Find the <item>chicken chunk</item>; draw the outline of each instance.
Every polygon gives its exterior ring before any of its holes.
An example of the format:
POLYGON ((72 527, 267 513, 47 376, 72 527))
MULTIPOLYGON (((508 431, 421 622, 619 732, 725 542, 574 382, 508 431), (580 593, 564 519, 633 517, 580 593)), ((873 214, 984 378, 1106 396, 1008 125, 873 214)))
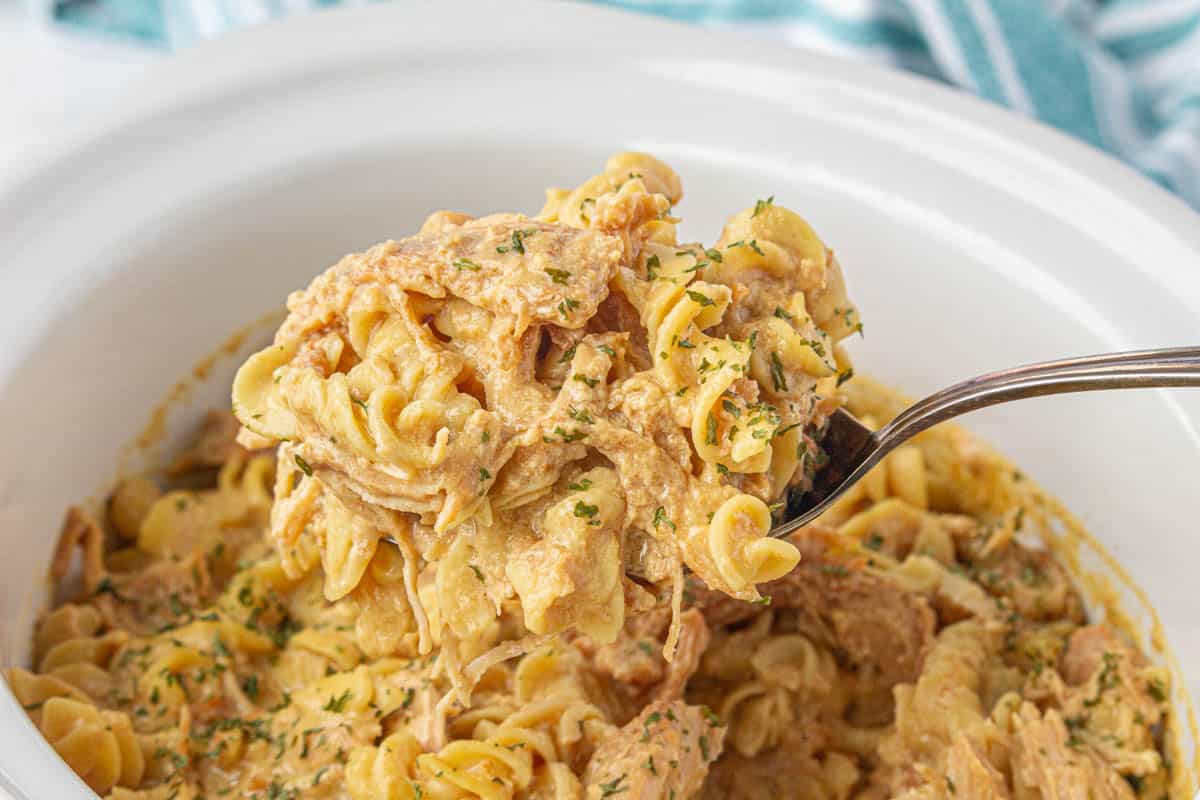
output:
POLYGON ((657 612, 663 609, 628 617, 623 630, 615 642, 600 645, 588 636, 577 636, 572 644, 592 662, 595 672, 611 679, 614 690, 625 710, 622 719, 628 719, 654 700, 669 701, 680 699, 688 682, 699 668, 701 657, 710 643, 710 632, 703 616, 695 609, 688 609, 681 614, 678 644, 672 662, 665 661, 663 650, 668 631, 669 617, 657 612))
MULTIPOLYGON (((884 685, 915 681, 934 637, 935 615, 924 597, 907 590, 887 574, 873 570, 862 560, 844 551, 832 532, 813 527, 804 529, 791 538, 803 556, 798 567, 783 578, 761 585, 759 589, 775 609, 793 609, 797 614, 798 631, 826 645, 842 650, 854 664, 872 666, 884 685)), ((754 616, 761 608, 712 591, 701 585, 689 587, 693 602, 713 626, 730 624, 754 616)))
POLYGON ((725 732, 704 709, 677 701, 659 701, 646 707, 643 712, 600 745, 589 762, 584 775, 587 800, 596 800, 620 793, 622 800, 664 800, 689 798, 701 788, 711 764, 721 753, 725 732))
POLYGON ((1125 653, 1130 648, 1113 630, 1102 624, 1080 628, 1071 634, 1059 663, 1060 671, 1069 686, 1078 686, 1088 681, 1097 670, 1102 668, 1106 653, 1125 653))
POLYGON ((1061 714, 1052 709, 1041 715, 1033 704, 1025 703, 1013 720, 1012 766, 1014 787, 1018 797, 1040 797, 1058 800, 1132 800, 1135 796, 1129 785, 1118 773, 1089 751, 1072 747, 1073 740, 1061 714))
POLYGON ((1135 648, 1108 626, 1101 624, 1080 628, 1072 634, 1060 659, 1060 668, 1066 683, 1058 700, 1059 709, 1076 742, 1088 747, 1121 774, 1144 778, 1162 770, 1164 766, 1155 741, 1155 731, 1166 710, 1169 697, 1169 673, 1164 667, 1152 665, 1135 648))
POLYGON ((419 235, 378 245, 363 253, 348 256, 289 299, 290 316, 281 329, 276 341, 286 341, 333 323, 332 314, 344 313, 358 297, 404 288, 436 298, 450 293, 494 314, 513 318, 512 332, 519 335, 532 324, 551 323, 567 328, 581 328, 607 296, 609 282, 625 256, 623 243, 618 237, 540 221, 513 214, 498 214, 458 224, 437 224, 419 235))

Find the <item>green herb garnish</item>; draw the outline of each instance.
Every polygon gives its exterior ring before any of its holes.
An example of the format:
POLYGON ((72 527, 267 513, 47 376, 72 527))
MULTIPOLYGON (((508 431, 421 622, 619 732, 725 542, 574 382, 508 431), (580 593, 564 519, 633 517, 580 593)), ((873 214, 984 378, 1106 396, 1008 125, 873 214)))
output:
POLYGON ((692 290, 686 290, 687 296, 693 301, 703 307, 711 306, 714 305, 714 301, 705 294, 692 290))
POLYGON ((779 392, 787 391, 788 386, 781 361, 778 353, 773 351, 770 357, 770 372, 772 379, 774 389, 779 392))
POLYGON ((653 527, 657 530, 662 523, 669 525, 672 530, 676 530, 676 525, 667 516, 664 507, 660 506, 655 509, 653 520, 653 527))
POLYGON ((340 695, 335 698, 331 696, 323 707, 324 710, 336 713, 340 713, 344 711, 345 707, 351 696, 351 692, 347 689, 340 695))

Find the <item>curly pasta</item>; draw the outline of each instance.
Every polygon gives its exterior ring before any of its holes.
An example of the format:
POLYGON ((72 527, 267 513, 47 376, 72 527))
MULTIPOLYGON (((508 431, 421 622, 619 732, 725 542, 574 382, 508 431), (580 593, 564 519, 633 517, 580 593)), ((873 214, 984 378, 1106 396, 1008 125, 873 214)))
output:
MULTIPOLYGON (((930 431, 885 462, 822 519, 829 532, 801 537, 803 559, 797 572, 761 588, 773 601, 768 610, 736 613, 726 600, 703 595, 697 601, 710 619, 732 627, 718 630, 687 690, 690 701, 711 703, 729 729, 730 751, 714 766, 700 795, 713 798, 804 797, 1042 797, 1084 790, 1099 798, 1187 797, 1188 781, 1164 767, 1161 719, 1170 683, 1162 667, 1149 664, 1119 633, 1103 625, 1085 625, 1077 593, 1049 552, 1020 544, 1013 530, 1046 501, 1031 482, 955 428, 930 431), (909 646, 922 652, 906 675, 893 670, 909 646), (922 621, 932 608, 941 620, 936 629, 922 621), (918 598, 908 612, 900 598, 918 598)), ((864 418, 884 419, 900 407, 890 394, 862 378, 849 383, 850 407, 864 418)))
MULTIPOLYGON (((249 798, 553 798, 567 800, 628 794, 660 798, 922 798, 976 791, 986 796, 1031 797, 1084 785, 1100 797, 1187 797, 1162 752, 1169 676, 1104 625, 1086 625, 1066 574, 1047 554, 995 536, 1012 514, 969 485, 951 500, 944 477, 962 468, 944 460, 976 458, 977 446, 952 430, 914 443, 920 453, 881 466, 886 479, 830 512, 823 524, 792 539, 804 557, 795 571, 763 584, 766 606, 737 601, 689 579, 687 625, 674 662, 662 658, 669 622, 655 609, 625 616, 613 643, 577 632, 536 634, 534 620, 553 630, 556 596, 537 596, 536 574, 525 579, 521 604, 500 597, 498 617, 486 576, 507 575, 515 562, 486 562, 488 527, 450 540, 434 571, 393 546, 377 544, 354 590, 330 602, 320 552, 281 554, 279 540, 269 536, 271 458, 234 452, 212 488, 168 490, 135 514, 138 537, 117 537, 83 593, 44 615, 34 633, 37 672, 14 668, 8 682, 38 728, 90 786, 116 800, 160 800, 230 795, 249 798), (408 585, 431 617, 432 652, 423 656, 408 585), (496 661, 468 644, 473 639, 497 644, 534 635, 496 661), (455 675, 476 669, 470 698, 447 693, 455 675)), ((631 507, 617 468, 597 465, 575 474, 564 497, 544 499, 539 510, 549 536, 523 542, 530 572, 555 560, 537 551, 597 531, 612 537, 631 507)), ((593 598, 609 597, 613 584, 601 570, 577 573, 593 598)), ((86 550, 87 528, 101 524, 78 511, 68 518, 68 535, 86 550)), ((990 459, 970 471, 976 481, 994 481, 1013 470, 990 459)), ((287 483, 276 504, 297 496, 287 483)), ((300 469, 284 460, 280 475, 300 469)))
POLYGON ((589 702, 580 680, 583 663, 565 651, 542 650, 525 657, 515 672, 515 702, 487 700, 456 718, 451 728, 462 736, 433 752, 423 752, 420 743, 407 731, 397 731, 375 746, 360 747, 351 752, 347 766, 347 788, 352 800, 373 800, 377 798, 469 797, 490 800, 532 796, 569 800, 579 800, 584 794, 577 772, 589 758, 597 742, 614 729, 601 709, 589 702))
POLYGON ((1113 623, 1089 624, 1068 571, 1033 540, 1057 520, 1054 503, 1003 459, 955 427, 929 430, 893 453, 821 519, 783 542, 767 538, 772 508, 789 491, 805 491, 826 457, 818 446, 826 417, 841 403, 871 425, 889 420, 905 403, 851 369, 839 342, 861 327, 833 254, 802 219, 767 198, 732 217, 713 248, 676 242, 679 178, 657 159, 627 152, 575 190, 552 191, 540 216, 433 214, 417 236, 349 256, 293 297, 275 343, 246 362, 235 385, 236 413, 207 416, 196 440, 161 476, 121 480, 101 514, 68 510, 51 570, 62 602, 42 615, 32 634, 32 667, 8 670, 7 683, 45 739, 95 792, 113 800, 388 800, 859 799, 1092 797, 1184 800, 1192 795, 1180 760, 1169 758, 1171 674, 1139 652, 1113 623))
POLYGON ((64 697, 50 697, 42 707, 39 729, 67 764, 96 792, 105 793, 117 785, 135 787, 141 782, 146 764, 127 715, 117 712, 97 710, 92 704, 64 697))
POLYGON ((814 436, 837 403, 838 339, 854 330, 839 266, 803 219, 768 200, 732 218, 716 247, 677 243, 671 208, 683 194, 673 171, 648 155, 623 153, 575 191, 551 192, 539 218, 501 214, 476 220, 444 211, 429 218, 419 235, 347 257, 288 300, 290 313, 272 345, 245 362, 234 384, 234 407, 249 443, 281 442, 272 526, 290 576, 299 577, 321 561, 327 599, 334 602, 358 589, 383 537, 402 543, 407 558, 437 566, 435 613, 427 614, 419 591, 405 593, 424 653, 450 636, 468 659, 502 640, 495 621, 510 598, 520 602, 528 631, 547 634, 574 628, 600 641, 613 641, 625 621, 625 551, 637 552, 636 572, 662 589, 676 582, 684 564, 716 588, 746 600, 757 599, 756 585, 785 575, 799 558, 789 543, 768 538, 770 509, 790 489, 803 490, 820 460, 814 436), (596 458, 614 469, 596 473, 596 458))

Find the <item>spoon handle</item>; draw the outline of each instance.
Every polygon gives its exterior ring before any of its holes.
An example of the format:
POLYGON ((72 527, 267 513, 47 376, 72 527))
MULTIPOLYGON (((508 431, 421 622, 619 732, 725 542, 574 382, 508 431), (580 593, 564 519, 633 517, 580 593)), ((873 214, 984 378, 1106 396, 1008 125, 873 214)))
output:
POLYGON ((1019 399, 1065 393, 1127 388, 1200 387, 1200 347, 1182 347, 1108 354, 1036 363, 981 375, 950 386, 915 403, 877 432, 875 439, 878 446, 887 451, 929 427, 970 411, 1019 399))
POLYGON ((850 443, 849 452, 832 454, 831 474, 824 481, 820 472, 811 495, 802 495, 797 503, 788 505, 788 517, 773 528, 770 535, 783 536, 812 521, 896 447, 924 430, 970 411, 1024 398, 1066 393, 1126 388, 1200 387, 1200 346, 1115 353, 1037 363, 984 374, 950 386, 911 405, 878 431, 871 432, 847 414, 835 420, 839 442, 850 443))

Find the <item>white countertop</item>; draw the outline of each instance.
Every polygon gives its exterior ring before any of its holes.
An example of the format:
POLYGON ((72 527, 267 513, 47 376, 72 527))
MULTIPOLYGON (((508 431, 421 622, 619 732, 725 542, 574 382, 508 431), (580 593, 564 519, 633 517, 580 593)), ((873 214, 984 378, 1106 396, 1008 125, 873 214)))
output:
POLYGON ((158 62, 168 57, 164 52, 133 42, 107 39, 52 27, 35 18, 19 0, 0 0, 0 116, 4 121, 0 128, 0 184, 19 171, 25 159, 65 132, 85 126, 89 117, 108 106, 158 62))

